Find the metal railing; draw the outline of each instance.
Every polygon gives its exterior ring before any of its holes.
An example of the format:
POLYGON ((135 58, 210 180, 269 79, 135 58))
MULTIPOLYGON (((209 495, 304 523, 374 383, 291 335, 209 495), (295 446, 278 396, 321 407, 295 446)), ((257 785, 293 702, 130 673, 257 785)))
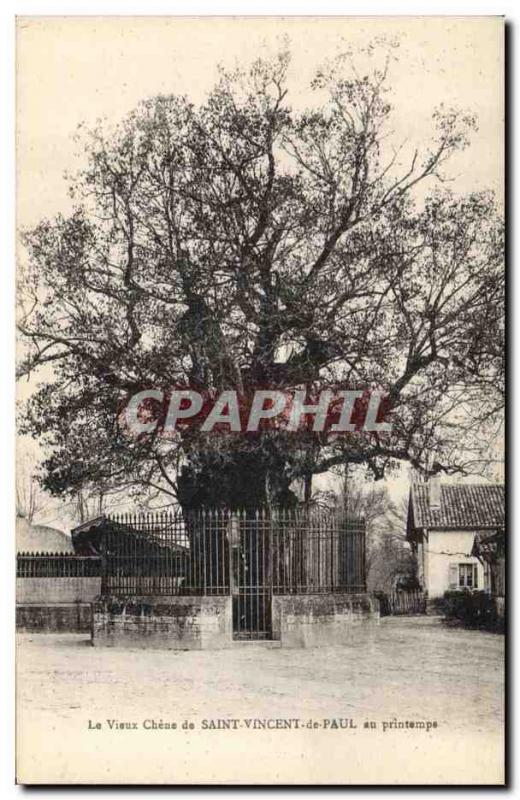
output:
POLYGON ((96 533, 97 556, 82 556, 66 553, 17 553, 17 577, 102 577, 102 593, 120 595, 234 595, 247 606, 246 596, 255 596, 260 607, 269 595, 365 591, 365 528, 363 520, 343 518, 332 512, 316 508, 310 511, 279 509, 264 510, 253 513, 221 510, 184 512, 178 509, 170 512, 141 515, 124 514, 107 517, 96 533))
POLYGON ((17 578, 51 578, 74 577, 99 577, 101 573, 101 559, 97 557, 81 557, 73 554, 28 552, 19 552, 17 556, 17 578))
POLYGON ((278 509, 254 512, 206 511, 183 512, 179 509, 171 512, 142 515, 117 515, 107 518, 102 530, 100 550, 102 569, 102 591, 107 594, 140 595, 256 595, 260 604, 264 594, 281 594, 347 592, 365 591, 365 528, 363 520, 345 519, 332 512, 320 509, 311 511, 278 509))

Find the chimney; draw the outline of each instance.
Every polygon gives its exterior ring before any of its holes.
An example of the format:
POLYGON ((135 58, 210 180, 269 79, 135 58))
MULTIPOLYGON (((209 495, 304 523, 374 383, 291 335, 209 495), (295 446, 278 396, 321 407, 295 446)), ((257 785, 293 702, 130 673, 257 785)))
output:
POLYGON ((441 506, 441 480, 440 476, 436 475, 430 478, 429 487, 429 503, 430 511, 436 511, 440 510, 441 506))

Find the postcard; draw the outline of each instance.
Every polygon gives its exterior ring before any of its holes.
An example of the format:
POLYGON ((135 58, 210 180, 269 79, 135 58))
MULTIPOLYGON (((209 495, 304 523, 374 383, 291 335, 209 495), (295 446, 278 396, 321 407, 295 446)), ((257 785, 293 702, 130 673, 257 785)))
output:
POLYGON ((17 18, 17 393, 16 566, 17 782, 21 784, 288 785, 503 785, 505 781, 505 484, 504 19, 500 17, 292 17, 22 16, 17 18))

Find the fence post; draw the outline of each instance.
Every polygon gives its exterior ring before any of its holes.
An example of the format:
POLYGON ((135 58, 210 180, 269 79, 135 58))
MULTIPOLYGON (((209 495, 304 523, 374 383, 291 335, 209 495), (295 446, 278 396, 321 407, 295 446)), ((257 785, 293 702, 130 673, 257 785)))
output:
POLYGON ((101 594, 107 594, 107 529, 106 525, 103 525, 101 534, 100 551, 100 561, 101 583, 101 594))
POLYGON ((366 523, 363 517, 361 528, 361 543, 362 573, 362 582, 363 592, 367 592, 366 573, 366 523))

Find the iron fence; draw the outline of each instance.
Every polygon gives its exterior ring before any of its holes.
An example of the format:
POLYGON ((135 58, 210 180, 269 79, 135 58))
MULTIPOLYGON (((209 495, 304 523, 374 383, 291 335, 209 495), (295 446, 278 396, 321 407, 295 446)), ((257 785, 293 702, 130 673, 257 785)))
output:
POLYGON ((116 515, 106 518, 99 541, 102 567, 102 591, 109 594, 140 595, 236 595, 239 607, 249 605, 253 596, 259 614, 268 595, 305 593, 365 591, 365 529, 363 520, 343 518, 332 512, 320 509, 306 510, 269 509, 256 512, 204 511, 185 512, 180 509, 165 513, 140 515, 116 515))
POLYGON ((74 577, 99 577, 101 573, 101 559, 97 557, 82 557, 67 553, 61 553, 19 552, 17 556, 17 578, 51 578, 74 577))

